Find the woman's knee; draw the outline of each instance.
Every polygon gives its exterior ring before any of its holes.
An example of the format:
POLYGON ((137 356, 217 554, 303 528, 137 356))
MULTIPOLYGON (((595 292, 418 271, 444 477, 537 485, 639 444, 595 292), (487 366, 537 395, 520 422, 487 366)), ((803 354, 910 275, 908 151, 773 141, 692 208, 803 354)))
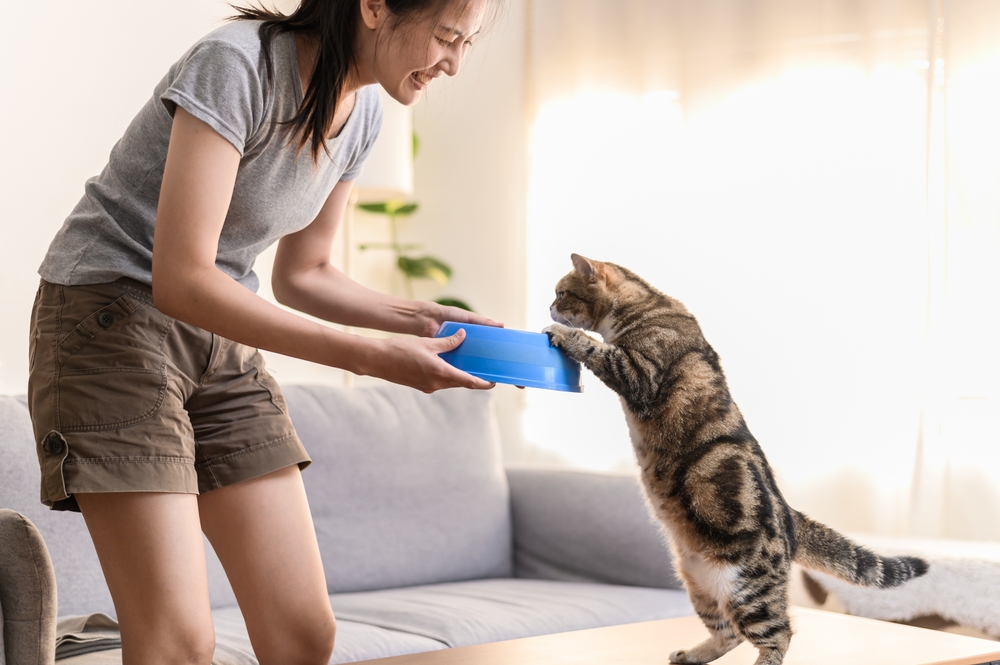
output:
POLYGON ((191 631, 175 640, 173 653, 170 662, 180 665, 211 665, 213 659, 216 644, 214 631, 199 630, 195 632, 191 631))
POLYGON ((333 652, 336 636, 336 620, 331 611, 328 616, 307 627, 295 642, 298 646, 300 653, 296 654, 297 660, 291 662, 303 665, 328 665, 333 652))
POLYGON ((331 612, 327 621, 315 632, 314 643, 312 646, 314 653, 312 657, 316 658, 314 662, 324 665, 328 664, 332 655, 335 645, 336 635, 337 629, 335 616, 331 612))
POLYGON ((261 665, 327 665, 330 661, 334 648, 336 636, 336 621, 331 611, 328 615, 313 615, 308 619, 285 626, 282 635, 272 634, 266 645, 259 649, 255 643, 256 656, 261 665))

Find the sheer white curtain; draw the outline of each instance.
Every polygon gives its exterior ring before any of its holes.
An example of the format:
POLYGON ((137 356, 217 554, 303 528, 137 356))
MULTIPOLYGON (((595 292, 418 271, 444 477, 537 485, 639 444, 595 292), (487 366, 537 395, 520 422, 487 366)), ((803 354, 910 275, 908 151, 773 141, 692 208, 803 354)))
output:
MULTIPOLYGON (((721 356, 735 397, 794 505, 842 529, 1000 539, 1000 434, 996 430, 1000 269, 1000 2, 970 0, 536 0, 529 6, 528 94, 532 123, 528 221, 529 325, 545 327, 553 286, 576 252, 628 266, 689 306, 721 356)), ((617 399, 590 375, 584 396, 529 391, 525 435, 572 466, 597 469, 632 468, 632 453, 617 399)))

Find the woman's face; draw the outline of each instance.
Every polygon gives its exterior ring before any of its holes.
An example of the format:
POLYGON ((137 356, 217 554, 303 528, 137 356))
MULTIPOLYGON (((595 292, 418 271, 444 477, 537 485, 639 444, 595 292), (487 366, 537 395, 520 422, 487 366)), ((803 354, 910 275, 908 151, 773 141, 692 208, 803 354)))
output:
POLYGON ((434 79, 443 74, 450 76, 456 75, 475 35, 479 32, 487 0, 455 0, 442 12, 435 16, 416 16, 406 24, 394 25, 395 16, 389 15, 379 35, 375 50, 374 76, 390 96, 406 106, 419 100, 423 91, 434 79))

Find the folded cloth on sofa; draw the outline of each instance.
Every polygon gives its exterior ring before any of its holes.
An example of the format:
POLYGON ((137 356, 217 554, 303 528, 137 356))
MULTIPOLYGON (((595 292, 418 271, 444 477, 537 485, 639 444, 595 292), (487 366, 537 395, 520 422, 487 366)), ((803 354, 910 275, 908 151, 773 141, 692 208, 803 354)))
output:
POLYGON ((58 621, 56 631, 56 661, 88 653, 121 648, 121 637, 117 621, 103 612, 94 614, 64 617, 58 621))
MULTIPOLYGON (((118 623, 111 617, 101 612, 96 614, 65 617, 58 622, 56 633, 56 660, 58 661, 103 651, 117 650, 121 648, 121 637, 118 623)), ((238 646, 228 644, 218 640, 211 665, 259 665, 254 656, 238 646)), ((95 665, 101 661, 84 660, 74 661, 73 665, 95 665)), ((107 662, 121 662, 120 652, 115 659, 107 662)))

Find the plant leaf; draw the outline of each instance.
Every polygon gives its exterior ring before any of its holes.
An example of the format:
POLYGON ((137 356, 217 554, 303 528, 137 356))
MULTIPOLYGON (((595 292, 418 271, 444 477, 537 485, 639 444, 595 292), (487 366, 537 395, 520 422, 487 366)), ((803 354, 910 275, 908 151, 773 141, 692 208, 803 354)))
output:
POLYGON ((369 203, 361 203, 357 204, 358 208, 367 212, 379 214, 402 216, 407 216, 413 214, 419 207, 417 203, 409 203, 399 200, 389 200, 389 201, 369 203))
POLYGON ((408 216, 414 213, 418 208, 418 204, 414 203, 402 204, 400 201, 401 205, 389 211, 389 213, 398 216, 408 216))
POLYGON ((467 303, 459 299, 451 297, 443 297, 433 301, 443 306, 455 307, 471 312, 475 311, 467 303))
POLYGON ((438 259, 431 257, 412 258, 403 256, 398 259, 397 265, 402 272, 412 278, 422 278, 431 279, 442 285, 447 284, 451 277, 452 273, 451 267, 438 259))
POLYGON ((359 208, 368 212, 380 214, 387 214, 387 202, 381 202, 377 203, 361 203, 356 206, 359 208))

